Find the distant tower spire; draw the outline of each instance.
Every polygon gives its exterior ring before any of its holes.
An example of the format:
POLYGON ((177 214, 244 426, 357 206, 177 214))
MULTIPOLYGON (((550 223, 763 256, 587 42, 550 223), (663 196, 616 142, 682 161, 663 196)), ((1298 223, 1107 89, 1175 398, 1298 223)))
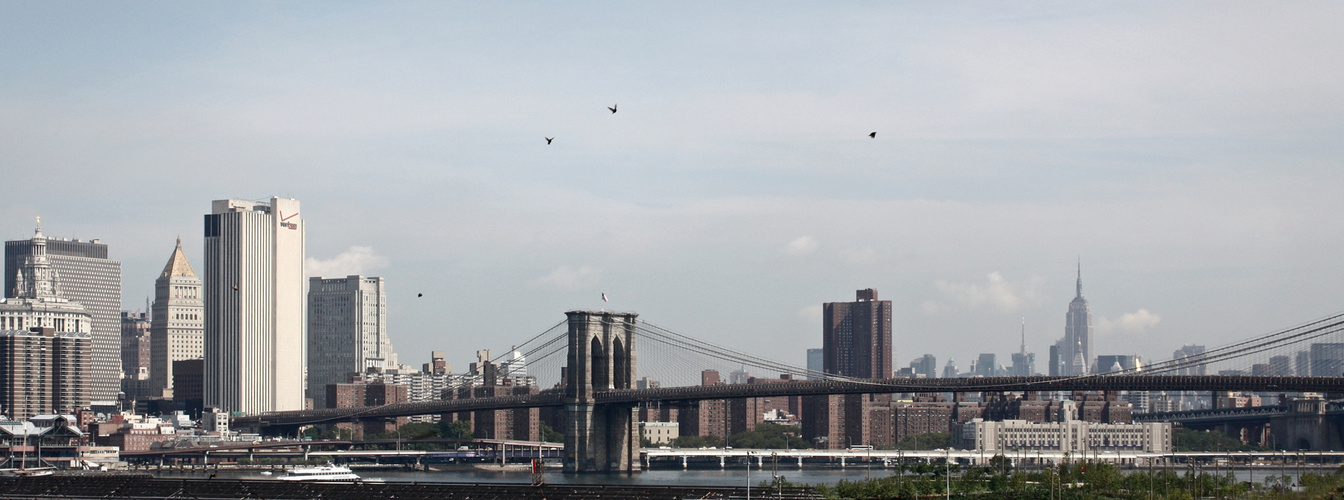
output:
POLYGON ((1076 296, 1081 298, 1081 291, 1082 287, 1081 278, 1081 260, 1079 256, 1078 263, 1077 277, 1076 288, 1076 296))
POLYGON ((1022 321, 1021 332, 1021 336, 1020 353, 1025 355, 1026 352, 1025 347, 1025 318, 1023 315, 1022 321))

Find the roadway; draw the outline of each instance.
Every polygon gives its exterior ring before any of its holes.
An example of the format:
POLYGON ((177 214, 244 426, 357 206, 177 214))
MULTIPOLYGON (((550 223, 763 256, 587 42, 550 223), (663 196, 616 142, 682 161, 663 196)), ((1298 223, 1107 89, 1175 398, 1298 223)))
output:
MULTIPOLYGON (((594 391, 593 403, 599 405, 657 402, 672 403, 752 397, 807 396, 818 395, 885 393, 1131 391, 1208 391, 1305 392, 1344 393, 1344 377, 1177 375, 1096 375, 1077 377, 993 377, 873 380, 869 381, 795 381, 767 383, 594 391)), ((552 389, 534 395, 396 403, 385 406, 276 412, 233 419, 235 427, 292 426, 373 418, 386 418, 482 410, 563 406, 564 396, 559 390, 552 389)))

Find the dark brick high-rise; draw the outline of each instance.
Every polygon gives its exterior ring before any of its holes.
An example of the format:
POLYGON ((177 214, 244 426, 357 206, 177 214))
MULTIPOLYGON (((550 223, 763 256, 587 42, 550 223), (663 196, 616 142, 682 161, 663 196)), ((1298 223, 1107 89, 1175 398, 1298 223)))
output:
MULTIPOLYGON (((891 378, 894 353, 892 347, 892 302, 878 300, 878 292, 872 288, 856 291, 856 302, 823 303, 823 365, 826 373, 859 378, 880 379, 891 378)), ((818 448, 838 449, 861 444, 893 444, 891 433, 885 429, 890 426, 890 414, 877 411, 891 403, 888 395, 828 395, 802 397, 802 434, 818 448), (871 430, 873 415, 886 416, 877 419, 884 428, 875 434, 871 430)))
POLYGON ((883 379, 892 377, 893 354, 892 343, 892 301, 878 300, 878 292, 872 288, 856 291, 856 302, 823 303, 823 345, 824 371, 828 373, 860 378, 883 379))

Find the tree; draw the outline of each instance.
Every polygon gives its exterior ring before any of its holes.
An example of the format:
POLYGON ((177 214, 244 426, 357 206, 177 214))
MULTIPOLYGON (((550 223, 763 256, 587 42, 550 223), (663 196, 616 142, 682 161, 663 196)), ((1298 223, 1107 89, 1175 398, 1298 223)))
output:
POLYGON ((1201 431, 1189 429, 1175 429, 1172 435, 1172 444, 1176 451, 1181 452, 1210 451, 1255 451, 1258 447, 1243 444, 1240 440, 1226 436, 1220 432, 1208 431, 1201 431))
POLYGON ((445 420, 440 420, 439 425, 441 436, 446 439, 468 440, 474 437, 470 422, 461 420, 457 421, 449 422, 445 420))
POLYGON ((539 427, 539 433, 542 442, 551 442, 562 443, 566 440, 564 434, 556 431, 548 425, 542 422, 539 427))
POLYGON ((762 423, 756 425, 755 430, 736 434, 729 437, 728 444, 733 447, 738 448, 765 449, 788 449, 790 444, 796 446, 801 445, 804 441, 791 437, 796 435, 798 431, 796 427, 774 424, 762 423))

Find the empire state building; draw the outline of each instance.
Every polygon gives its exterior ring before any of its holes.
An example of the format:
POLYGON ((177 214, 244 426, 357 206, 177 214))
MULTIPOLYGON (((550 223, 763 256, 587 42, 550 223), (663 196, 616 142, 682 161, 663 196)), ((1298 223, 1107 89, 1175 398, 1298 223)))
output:
POLYGON ((1082 296, 1081 266, 1079 265, 1076 287, 1076 296, 1070 303, 1066 318, 1065 336, 1061 343, 1061 360, 1065 362, 1063 369, 1063 375, 1083 375, 1089 372, 1088 368, 1093 359, 1093 326, 1089 302, 1082 296))

